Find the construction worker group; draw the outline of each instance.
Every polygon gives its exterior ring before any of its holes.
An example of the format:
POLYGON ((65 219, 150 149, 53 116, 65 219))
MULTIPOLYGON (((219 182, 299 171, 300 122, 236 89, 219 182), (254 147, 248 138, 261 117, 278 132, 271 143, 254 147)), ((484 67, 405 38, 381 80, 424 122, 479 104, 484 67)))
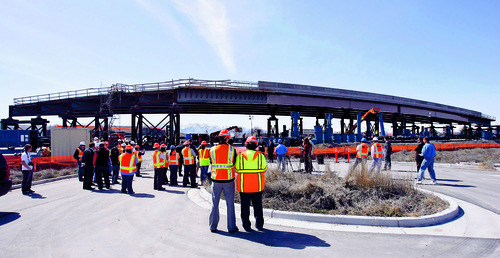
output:
POLYGON ((371 148, 368 146, 366 138, 361 138, 361 143, 357 146, 356 151, 356 159, 354 165, 349 169, 355 170, 357 166, 361 164, 363 170, 366 170, 366 161, 370 152, 373 161, 368 171, 369 174, 374 172, 379 173, 381 169, 383 160, 385 160, 384 170, 391 170, 391 159, 392 149, 389 137, 385 137, 385 146, 383 146, 377 141, 379 141, 377 136, 372 139, 373 143, 371 148))

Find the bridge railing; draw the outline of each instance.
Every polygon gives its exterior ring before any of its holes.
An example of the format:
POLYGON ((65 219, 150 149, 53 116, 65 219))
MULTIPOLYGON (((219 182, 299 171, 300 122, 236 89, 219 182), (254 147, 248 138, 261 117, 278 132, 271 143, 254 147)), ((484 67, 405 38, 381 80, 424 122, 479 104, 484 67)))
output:
POLYGON ((20 105, 48 101, 76 98, 82 98, 96 96, 107 95, 114 92, 134 93, 137 92, 162 91, 185 87, 233 88, 257 89, 259 85, 255 82, 224 80, 202 80, 189 78, 191 79, 181 79, 162 82, 137 84, 130 85, 118 83, 109 87, 93 88, 78 90, 53 93, 18 98, 14 98, 14 105, 20 105))

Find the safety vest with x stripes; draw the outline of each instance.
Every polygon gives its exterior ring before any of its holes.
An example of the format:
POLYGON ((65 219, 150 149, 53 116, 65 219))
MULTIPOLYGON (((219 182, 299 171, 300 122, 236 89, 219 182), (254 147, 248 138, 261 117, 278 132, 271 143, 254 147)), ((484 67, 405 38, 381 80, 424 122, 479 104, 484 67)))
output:
POLYGON ((249 193, 260 192, 264 190, 265 184, 265 178, 264 174, 267 170, 267 163, 265 157, 261 152, 253 150, 246 150, 238 155, 236 160, 235 167, 237 175, 236 180, 236 187, 239 192, 249 193))

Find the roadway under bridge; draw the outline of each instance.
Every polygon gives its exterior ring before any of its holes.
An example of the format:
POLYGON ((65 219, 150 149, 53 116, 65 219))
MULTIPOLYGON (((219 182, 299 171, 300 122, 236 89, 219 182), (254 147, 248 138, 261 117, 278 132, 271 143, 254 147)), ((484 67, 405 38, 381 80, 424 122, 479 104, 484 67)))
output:
POLYGON ((340 134, 351 133, 369 136, 384 131, 383 124, 389 122, 392 126, 392 135, 396 136, 409 133, 421 134, 421 124, 430 125, 431 137, 434 128, 445 127, 452 133, 457 124, 465 126, 465 135, 472 135, 484 130, 492 132, 491 123, 496 118, 472 110, 420 100, 380 94, 324 87, 262 81, 256 82, 247 82, 227 80, 210 80, 182 79, 171 81, 130 85, 118 83, 108 87, 87 89, 16 98, 13 105, 9 106, 9 117, 1 120, 2 129, 18 129, 20 124, 25 123, 30 124, 32 130, 38 130, 41 136, 46 133, 47 120, 43 116, 59 116, 62 120, 63 127, 94 126, 94 135, 106 138, 109 126, 114 115, 131 115, 132 140, 141 143, 146 135, 142 131, 144 126, 165 129, 165 136, 171 144, 179 142, 181 114, 236 114, 269 116, 268 123, 268 137, 280 137, 280 131, 277 116, 291 116, 290 137, 300 136, 302 129, 302 117, 317 117, 317 126, 321 126, 324 130, 332 130, 331 119, 340 119, 340 134), (372 108, 380 109, 380 114, 361 121, 360 116, 372 108), (164 118, 160 123, 154 124, 147 119, 147 114, 165 114, 164 118), (94 118, 89 125, 80 125, 78 118, 94 118), (35 117, 30 120, 21 121, 14 117, 35 117), (366 132, 361 132, 361 122, 366 123, 366 132))

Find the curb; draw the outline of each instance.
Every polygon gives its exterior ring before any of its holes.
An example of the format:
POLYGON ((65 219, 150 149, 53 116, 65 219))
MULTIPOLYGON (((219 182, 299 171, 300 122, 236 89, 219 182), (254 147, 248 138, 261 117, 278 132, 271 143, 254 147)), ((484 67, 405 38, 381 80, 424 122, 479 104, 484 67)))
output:
MULTIPOLYGON (((448 202, 450 207, 438 213, 419 217, 388 217, 366 216, 342 215, 329 215, 295 212, 283 211, 268 209, 264 209, 264 216, 271 218, 282 219, 295 220, 311 222, 335 224, 341 224, 367 226, 401 227, 425 227, 449 222, 459 215, 460 209, 457 203, 446 195, 440 194, 419 188, 418 190, 435 195, 435 196, 448 202)), ((204 188, 200 188, 200 194, 202 198, 210 202, 211 202, 211 194, 207 192, 204 188)), ((235 203, 235 207, 239 207, 241 205, 235 203)))
MULTIPOLYGON (((46 179, 42 180, 34 181, 33 180, 32 185, 36 185, 48 183, 57 181, 67 179, 78 177, 77 173, 72 175, 69 175, 53 178, 46 179)), ((21 184, 16 184, 11 187, 11 190, 19 189, 21 188, 21 184)))

